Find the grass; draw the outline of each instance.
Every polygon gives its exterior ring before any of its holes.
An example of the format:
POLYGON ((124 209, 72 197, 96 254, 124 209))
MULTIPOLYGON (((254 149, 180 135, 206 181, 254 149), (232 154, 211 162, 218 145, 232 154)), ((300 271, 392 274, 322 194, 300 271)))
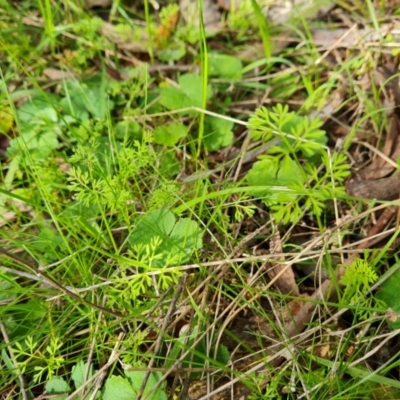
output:
MULTIPOLYGON (((255 2, 227 15, 227 29, 211 37, 205 22, 196 27, 177 20, 176 7, 162 3, 162 15, 155 11, 153 1, 145 1, 141 9, 114 2, 110 17, 113 31, 106 31, 97 13, 78 4, 25 1, 16 5, 0 4, 1 92, 0 96, 2 177, 0 185, 0 266, 1 399, 27 399, 56 394, 59 398, 146 399, 269 398, 398 398, 397 328, 386 313, 389 306, 397 313, 396 303, 388 303, 389 276, 398 267, 397 231, 388 227, 386 241, 360 248, 375 216, 395 202, 365 201, 348 197, 343 186, 350 173, 350 157, 359 158, 356 136, 367 131, 369 143, 379 147, 376 131, 386 135, 387 118, 381 100, 381 90, 360 90, 360 73, 371 73, 383 56, 371 46, 339 50, 330 42, 328 51, 312 42, 315 21, 303 15, 288 22, 294 36, 292 44, 279 50, 272 41, 288 28, 262 21, 263 5, 255 2), (261 46, 255 56, 243 55, 241 48, 255 41, 261 46), (329 64, 331 54, 344 61, 329 64), (145 31, 152 44, 146 53, 145 31), (294 277, 289 292, 282 288, 294 277)), ((385 23, 369 0, 367 12, 376 31, 385 23)), ((357 21, 366 11, 347 2, 339 7, 357 21)), ((329 26, 328 18, 318 23, 329 26)))

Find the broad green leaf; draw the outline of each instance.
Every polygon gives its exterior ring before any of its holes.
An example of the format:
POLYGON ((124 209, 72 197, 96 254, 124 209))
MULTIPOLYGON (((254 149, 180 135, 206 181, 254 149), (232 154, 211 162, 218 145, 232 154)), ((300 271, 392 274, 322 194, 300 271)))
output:
POLYGON ((84 102, 86 108, 93 116, 95 118, 99 120, 102 119, 107 119, 108 111, 114 108, 113 102, 109 100, 108 96, 104 89, 104 88, 99 87, 97 88, 93 88, 85 91, 82 98, 84 102))
MULTIPOLYGON (((202 77, 194 74, 186 74, 179 77, 178 82, 180 87, 166 87, 160 88, 161 97, 160 100, 160 104, 170 110, 174 110, 191 107, 202 107, 203 89, 202 77)), ((211 88, 208 87, 206 95, 207 99, 212 95, 211 88)))
POLYGON ((30 154, 33 159, 44 159, 48 157, 58 146, 58 140, 56 132, 52 131, 46 131, 42 133, 33 130, 25 133, 21 136, 15 138, 10 141, 10 145, 8 149, 8 155, 13 156, 25 150, 30 150, 30 154))
POLYGON ((186 52, 186 47, 182 44, 178 43, 173 47, 171 47, 164 50, 160 50, 157 54, 157 58, 161 61, 168 62, 173 61, 177 61, 181 59, 185 56, 186 52))
POLYGON ((107 87, 100 77, 93 77, 93 81, 85 83, 74 81, 66 81, 65 88, 67 101, 63 100, 61 103, 67 113, 80 120, 84 120, 86 116, 82 111, 84 110, 90 113, 96 120, 103 120, 107 118, 108 112, 114 108, 114 103, 110 101, 107 91, 107 87))
MULTIPOLYGON (((380 300, 384 301, 388 307, 392 309, 396 314, 400 314, 400 268, 387 279, 380 285, 380 289, 375 296, 380 300)), ((388 322, 392 329, 400 329, 400 317, 395 321, 388 321, 388 322)), ((391 267, 396 269, 397 267, 391 267)))
POLYGON ((71 98, 64 98, 60 100, 60 105, 65 113, 70 116, 75 120, 77 120, 81 122, 88 120, 89 116, 89 114, 84 106, 84 105, 77 96, 75 96, 71 98))
POLYGON ((234 80, 241 79, 243 66, 241 60, 238 58, 230 55, 215 53, 211 53, 208 55, 209 71, 209 75, 214 76, 225 79, 232 79, 234 80))
POLYGON ((168 179, 172 179, 174 178, 179 174, 180 170, 180 164, 175 155, 173 152, 163 152, 160 157, 160 163, 159 172, 161 176, 163 176, 168 179))
POLYGON ((128 380, 122 377, 113 375, 106 380, 103 396, 103 400, 136 400, 136 394, 128 380))
POLYGON ((286 186, 303 184, 305 182, 305 178, 300 168, 297 163, 288 156, 285 156, 279 166, 278 174, 277 176, 277 180, 280 186, 286 186))
POLYGON ((88 379, 92 377, 96 371, 93 371, 93 367, 92 365, 90 366, 88 375, 86 376, 87 367, 87 363, 85 363, 81 360, 77 362, 77 364, 73 366, 71 374, 71 377, 74 382, 75 388, 79 388, 80 387, 84 384, 86 378, 87 379, 88 379))
POLYGON ((156 143, 168 146, 172 146, 176 144, 180 138, 185 137, 187 134, 188 128, 182 124, 177 122, 173 122, 170 124, 157 126, 154 131, 154 139, 155 143, 156 143))
POLYGON ((57 396, 57 399, 63 400, 67 398, 67 394, 71 390, 69 386, 65 380, 61 378, 57 377, 53 377, 52 379, 47 382, 46 382, 45 386, 46 392, 50 395, 56 395, 65 393, 66 395, 64 396, 57 396))
POLYGON ((232 144, 234 136, 232 131, 234 123, 220 118, 206 116, 206 131, 204 137, 204 144, 208 151, 216 151, 224 147, 226 147, 232 144))
MULTIPOLYGON (((204 94, 202 84, 203 86, 203 79, 200 75, 192 74, 184 74, 179 77, 178 81, 182 91, 189 97, 193 99, 199 99, 201 105, 202 98, 204 94)), ((212 93, 210 85, 207 89, 206 98, 209 99, 212 93)))
POLYGON ((161 96, 160 100, 160 104, 166 108, 170 110, 179 109, 185 108, 193 106, 201 106, 200 102, 199 102, 194 99, 189 98, 180 88, 172 87, 166 87, 160 89, 161 96))
POLYGON ((250 186, 265 186, 264 191, 257 188, 251 194, 256 197, 264 197, 264 201, 268 206, 277 202, 284 203, 294 199, 297 195, 294 193, 288 193, 274 190, 273 187, 276 186, 288 188, 304 183, 304 177, 297 163, 288 156, 285 156, 281 163, 277 158, 269 157, 255 163, 247 175, 247 180, 250 186))
POLYGON ((114 129, 116 138, 123 140, 126 138, 133 139, 141 140, 143 135, 143 130, 139 123, 135 121, 134 121, 122 120, 124 121, 120 121, 115 125, 114 129))
POLYGON ((187 261, 192 253, 202 247, 202 231, 196 222, 186 218, 177 220, 171 211, 163 209, 158 209, 150 212, 140 220, 130 236, 129 241, 132 246, 139 245, 147 245, 155 238, 160 238, 162 242, 158 247, 156 253, 161 256, 153 261, 152 267, 163 267, 167 258, 176 257, 176 263, 187 261))
POLYGON ((32 126, 37 124, 38 122, 45 123, 56 123, 58 120, 58 116, 55 108, 59 101, 57 97, 53 95, 49 95, 45 98, 41 96, 33 98, 33 99, 25 103, 17 110, 17 114, 18 118, 24 125, 28 125, 32 126))
POLYGON ((220 344, 217 349, 217 354, 216 356, 218 361, 223 364, 226 365, 229 363, 231 357, 230 353, 228 349, 225 345, 222 345, 220 344))
MULTIPOLYGON (((145 397, 149 400, 167 400, 166 394, 162 388, 162 385, 150 395, 146 396, 155 385, 161 380, 162 376, 161 372, 152 372, 149 377, 145 388, 143 392, 143 397, 145 397)), ((133 390, 137 393, 140 389, 141 386, 144 379, 147 374, 145 371, 125 371, 126 376, 132 386, 133 390)))

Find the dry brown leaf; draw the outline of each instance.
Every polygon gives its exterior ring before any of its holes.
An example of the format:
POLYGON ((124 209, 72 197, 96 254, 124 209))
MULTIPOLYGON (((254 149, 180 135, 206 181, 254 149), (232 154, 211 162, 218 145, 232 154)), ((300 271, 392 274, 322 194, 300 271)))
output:
MULTIPOLYGON (((203 22, 206 30, 211 31, 217 31, 222 28, 221 13, 218 8, 217 4, 212 0, 203 0, 203 22)), ((189 0, 180 0, 179 5, 182 18, 190 25, 199 26, 199 9, 197 1, 189 0)))
POLYGON ((399 197, 400 181, 400 173, 395 173, 389 177, 376 180, 363 180, 351 182, 346 183, 346 193, 351 196, 363 198, 383 200, 393 200, 399 197))
POLYGON ((49 79, 54 80, 60 80, 76 78, 78 76, 72 72, 64 70, 61 70, 53 68, 45 68, 43 72, 49 79))
POLYGON ((328 47, 344 47, 353 48, 357 46, 361 43, 376 42, 392 32, 392 25, 386 24, 382 24, 379 32, 376 32, 373 28, 363 29, 337 29, 333 30, 325 29, 316 29, 312 30, 312 36, 315 44, 319 46, 328 47))
POLYGON ((85 3, 86 7, 90 8, 99 7, 106 8, 111 6, 112 4, 112 0, 85 0, 85 3))
POLYGON ((396 322, 399 316, 393 309, 389 308, 388 308, 385 314, 385 316, 388 320, 392 322, 396 322))
POLYGON ((233 6, 235 10, 239 7, 242 2, 243 4, 243 0, 233 0, 235 1, 229 0, 217 0, 217 6, 221 8, 228 11, 232 11, 232 6, 233 6))
POLYGON ((374 70, 374 77, 376 84, 381 87, 385 95, 394 108, 395 105, 400 105, 400 81, 398 75, 398 70, 397 65, 392 62, 387 62, 385 65, 379 66, 374 70))
MULTIPOLYGON (((290 294, 295 296, 299 296, 300 294, 295 278, 292 267, 278 262, 273 264, 270 264, 268 270, 267 268, 267 273, 271 280, 276 278, 279 275, 275 282, 275 286, 279 289, 282 294, 290 294)), ((279 232, 277 230, 273 237, 270 241, 270 254, 283 254, 282 244, 279 232)))
POLYGON ((291 18, 295 18, 298 14, 307 19, 322 18, 334 5, 333 0, 321 0, 317 2, 306 0, 293 0, 291 1, 280 1, 268 8, 268 18, 275 24, 280 24, 288 22, 291 18))
MULTIPOLYGON (((400 155, 400 135, 399 137, 400 130, 399 119, 395 113, 393 113, 389 120, 389 129, 386 138, 385 144, 381 152, 395 161, 400 155)), ((375 180, 380 179, 385 177, 394 171, 395 167, 387 162, 381 157, 377 156, 372 163, 357 173, 358 177, 363 180, 375 180)))
MULTIPOLYGON (((400 82, 397 75, 397 67, 392 63, 388 63, 384 66, 380 66, 375 70, 374 75, 376 85, 380 87, 382 92, 385 96, 385 103, 388 107, 390 113, 388 130, 385 141, 384 146, 381 151, 384 155, 395 161, 400 155, 400 121, 396 109, 400 104, 400 82)), ((393 172, 395 168, 393 164, 388 163, 383 157, 376 156, 372 163, 357 173, 360 180, 375 180, 383 178, 393 172)))
POLYGON ((326 102, 321 109, 310 113, 310 117, 317 117, 325 122, 327 120, 342 106, 346 94, 346 90, 344 87, 340 87, 331 93, 326 102))

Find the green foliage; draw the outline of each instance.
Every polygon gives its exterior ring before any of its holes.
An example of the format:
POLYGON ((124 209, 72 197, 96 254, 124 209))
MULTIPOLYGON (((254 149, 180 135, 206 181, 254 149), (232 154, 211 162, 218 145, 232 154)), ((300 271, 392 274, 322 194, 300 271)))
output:
POLYGON ((211 77, 216 77, 224 79, 228 79, 237 80, 241 79, 243 66, 241 61, 239 58, 229 55, 212 52, 208 54, 208 64, 209 68, 208 75, 211 77))
POLYGON ((57 399, 64 400, 67 398, 67 393, 71 390, 69 386, 65 380, 61 378, 55 377, 53 377, 53 378, 46 382, 45 387, 46 390, 49 395, 57 395, 57 399))
POLYGON ((107 92, 109 88, 109 84, 105 80, 103 76, 96 76, 85 82, 71 81, 73 80, 66 81, 63 88, 65 93, 64 97, 60 101, 60 105, 67 115, 70 115, 79 121, 83 121, 89 118, 89 116, 96 120, 106 120, 110 111, 112 111, 114 107, 114 103, 110 100, 107 92))
MULTIPOLYGON (((141 350, 146 343, 146 339, 149 334, 145 331, 141 331, 137 330, 134 335, 133 333, 129 335, 123 340, 124 350, 121 351, 121 360, 124 365, 128 365, 135 366, 139 365, 144 362, 145 359, 150 359, 152 355, 150 352, 145 354, 141 350)), ((141 308, 139 302, 136 302, 136 307, 137 315, 140 315, 142 311, 147 310, 150 304, 149 302, 142 307, 141 308)))
POLYGON ((24 152, 29 151, 29 158, 26 158, 26 162, 30 162, 30 160, 45 160, 59 145, 58 138, 61 132, 62 123, 55 108, 56 104, 51 101, 57 101, 57 98, 51 97, 47 98, 41 97, 36 97, 23 105, 17 112, 17 117, 20 123, 20 135, 10 141, 10 145, 8 149, 8 156, 21 159, 24 152))
POLYGON ((285 224, 298 222, 305 210, 319 218, 325 208, 325 202, 336 196, 344 195, 343 182, 350 172, 345 155, 338 153, 329 154, 326 149, 326 133, 320 129, 322 122, 317 119, 310 119, 288 111, 288 107, 279 105, 269 110, 265 108, 258 109, 250 119, 249 124, 253 139, 266 141, 279 140, 278 145, 271 146, 268 151, 269 155, 261 156, 261 160, 255 163, 245 178, 249 185, 255 189, 250 192, 253 196, 261 198, 266 205, 270 207, 277 221, 281 221, 285 224), (312 191, 305 188, 308 184, 313 187, 312 191), (322 168, 317 164, 322 164, 322 168))
POLYGON ((154 142, 160 144, 168 146, 172 146, 176 144, 179 140, 181 138, 185 137, 187 133, 188 128, 182 124, 178 122, 173 122, 170 124, 157 126, 154 131, 154 142))
POLYGON ((159 208, 167 208, 175 203, 177 198, 179 198, 179 188, 175 182, 168 181, 166 182, 160 182, 159 187, 152 192, 149 201, 149 205, 152 209, 159 208))
POLYGON ((129 242, 138 254, 142 254, 143 245, 144 246, 157 238, 158 243, 156 252, 153 260, 145 260, 153 267, 160 267, 166 264, 171 265, 177 265, 187 262, 193 252, 201 248, 202 244, 202 232, 197 222, 193 221, 188 218, 181 218, 177 220, 171 211, 163 209, 158 209, 150 212, 141 219, 139 221, 129 237, 129 242))
POLYGON ((109 300, 110 305, 121 299, 129 303, 136 300, 139 295, 150 292, 152 286, 159 290, 164 290, 177 283, 181 273, 178 267, 189 260, 192 254, 202 247, 202 231, 197 223, 187 218, 176 219, 173 213, 165 209, 156 209, 151 211, 139 220, 129 237, 129 243, 131 248, 128 252, 129 256, 136 261, 135 272, 132 276, 132 264, 121 265, 120 274, 112 278, 113 284, 112 289, 113 295, 109 300))
MULTIPOLYGON (((2 245, 12 253, 40 268, 43 273, 81 298, 60 292, 16 259, 1 257, 0 282, 1 320, 11 342, 0 347, 3 372, 0 386, 13 389, 16 397, 20 375, 26 380, 27 395, 45 395, 65 399, 76 389, 83 389, 75 398, 135 399, 144 379, 146 362, 156 356, 160 367, 170 368, 186 351, 182 368, 215 368, 214 377, 229 371, 230 356, 214 314, 245 306, 245 315, 270 317, 258 300, 260 285, 248 285, 252 266, 234 262, 229 273, 223 276, 214 269, 215 261, 248 255, 249 246, 264 240, 265 231, 258 231, 247 244, 241 240, 262 222, 251 218, 258 208, 247 195, 259 198, 281 225, 302 222, 325 229, 332 224, 331 200, 344 194, 343 183, 349 172, 345 154, 329 152, 321 121, 303 116, 281 105, 256 111, 249 122, 252 139, 267 143, 270 149, 255 163, 245 179, 249 187, 243 188, 221 172, 220 181, 213 172, 219 161, 207 154, 233 144, 235 123, 191 109, 197 107, 228 115, 246 102, 268 92, 270 99, 287 102, 294 93, 302 102, 302 110, 325 105, 342 72, 358 73, 366 54, 362 53, 351 66, 341 65, 334 78, 321 62, 317 65, 309 53, 290 46, 272 58, 271 28, 263 15, 271 1, 231 2, 231 12, 225 13, 228 30, 212 40, 223 38, 230 54, 250 54, 247 43, 263 38, 264 54, 249 55, 244 68, 241 59, 211 50, 203 25, 196 27, 176 18, 179 6, 170 1, 159 2, 160 10, 155 12, 157 2, 145 0, 144 11, 134 2, 113 2, 106 23, 115 25, 108 38, 98 10, 85 10, 84 1, 60 3, 41 0, 37 3, 1 1, 0 38, 1 56, 0 130, 11 142, 3 145, 3 186, 0 191, 2 245), (159 323, 164 319, 186 263, 195 262, 213 266, 193 269, 176 305, 176 312, 192 313, 190 330, 176 338, 173 329, 162 332, 159 323), (84 383, 98 372, 92 365, 102 366, 111 352, 120 328, 128 333, 119 344, 119 362, 112 365, 97 396, 84 383), (196 304, 190 295, 199 279, 207 278, 211 303, 196 304), (48 68, 73 72, 75 80, 48 81, 48 68), (178 72, 200 62, 202 75, 178 72), (196 342, 207 328, 197 320, 207 316, 209 335, 196 342), (110 79, 108 66, 118 69, 122 79, 110 79), (154 353, 154 331, 162 341, 159 353, 154 353), (148 48, 149 55, 133 50, 138 42, 141 49, 148 48), (93 365, 79 361, 83 356, 93 360, 93 365), (87 78, 98 67, 103 73, 87 78), (168 61, 165 70, 157 61, 168 61), (125 315, 121 320, 109 313, 125 315), (184 57, 183 65, 175 64, 184 57)), ((327 397, 347 390, 350 384, 344 367, 362 351, 362 342, 353 354, 337 355, 338 374, 332 374, 335 364, 307 365, 308 348, 289 360, 287 370, 272 371, 266 388, 261 375, 253 372, 242 379, 258 398, 276 398, 302 387, 308 396, 327 397)), ((360 269, 342 278, 345 288, 340 306, 350 305, 365 319, 373 305, 362 302, 375 277, 360 269)), ((151 372, 142 397, 163 400, 167 398, 163 374, 151 372)), ((378 292, 399 313, 395 280, 378 292)), ((364 381, 384 378, 373 371, 358 376, 364 381)), ((289 27, 294 33, 308 32, 307 20, 302 27, 289 27)), ((354 97, 350 94, 345 116, 352 112, 354 97)), ((205 372, 188 371, 190 379, 199 378, 205 372)), ((369 124, 369 116, 360 114, 356 120, 369 124)), ((380 112, 371 121, 380 126, 380 112)), ((301 44, 307 46, 307 35, 303 35, 301 44)), ((381 304, 374 299, 374 311, 381 304)), ((258 353, 260 363, 266 355, 258 353)))
POLYGON ((155 155, 147 145, 136 140, 133 147, 126 146, 118 151, 115 158, 108 158, 109 162, 105 165, 104 160, 107 155, 111 156, 108 143, 95 142, 90 146, 77 146, 76 152, 70 159, 71 167, 69 179, 69 188, 75 195, 77 200, 86 206, 94 205, 113 210, 120 209, 125 209, 128 201, 132 198, 132 194, 129 181, 132 176, 139 174, 141 170, 151 165, 155 162, 155 155))
POLYGON ((327 142, 326 133, 320 129, 322 125, 322 121, 317 118, 310 118, 307 116, 300 116, 293 112, 289 112, 288 105, 283 106, 279 104, 270 110, 264 107, 257 109, 251 117, 249 121, 249 127, 251 131, 251 136, 256 140, 262 139, 265 143, 274 138, 278 138, 281 140, 279 146, 275 146, 270 149, 270 153, 280 156, 291 154, 292 155, 299 153, 308 158, 323 152, 327 142))
POLYGON ((258 2, 254 0, 250 0, 254 11, 254 15, 257 22, 261 38, 262 38, 266 60, 270 58, 272 53, 272 46, 270 38, 270 30, 267 24, 267 20, 263 14, 258 2))
POLYGON ((111 45, 107 45, 107 41, 104 40, 104 36, 99 34, 100 29, 104 23, 100 18, 96 17, 90 18, 83 18, 76 22, 72 26, 72 31, 77 35, 85 37, 85 41, 78 40, 76 43, 76 51, 73 60, 77 66, 87 66, 88 60, 92 60, 97 55, 100 50, 106 50, 109 46, 111 49, 111 45))
MULTIPOLYGON (((94 370, 92 365, 88 366, 89 365, 81 360, 72 367, 71 378, 74 383, 75 389, 78 389, 84 385, 87 379, 89 379, 94 376, 97 372, 97 370, 94 370)), ((51 394, 67 394, 71 390, 68 384, 61 378, 57 378, 55 377, 48 381, 45 386, 47 391, 51 394)), ((92 392, 88 392, 86 396, 81 398, 88 400, 92 398, 92 392)), ((96 399, 100 398, 100 393, 98 392, 94 398, 96 399)), ((66 396, 60 398, 66 398, 66 396)))
MULTIPOLYGON (((103 396, 103 400, 112 400, 116 399, 127 400, 135 400, 145 377, 148 374, 144 371, 124 371, 125 377, 117 376, 111 376, 106 380, 103 396)), ((148 394, 158 382, 162 378, 162 374, 159 372, 152 372, 148 378, 147 383, 143 392, 143 396, 147 399, 152 400, 167 400, 167 396, 162 387, 160 387, 149 395, 148 394)))
POLYGON ((64 92, 62 96, 48 94, 44 95, 38 94, 21 106, 17 111, 17 120, 19 124, 19 135, 11 140, 7 152, 11 160, 7 180, 10 184, 16 175, 20 176, 23 168, 31 168, 33 164, 39 168, 43 168, 45 163, 51 162, 51 157, 60 146, 60 141, 67 135, 70 142, 78 141, 83 142, 89 138, 98 137, 104 132, 106 127, 104 123, 113 107, 113 103, 107 93, 108 87, 101 77, 96 76, 85 82, 65 81, 63 86, 64 92))
POLYGON ((55 232, 55 230, 48 227, 43 227, 38 235, 35 239, 33 243, 33 248, 37 250, 47 260, 51 262, 55 261, 59 259, 61 255, 65 255, 67 250, 63 239, 60 235, 55 232))
POLYGON ((103 395, 103 400, 112 400, 117 398, 123 400, 131 400, 136 398, 134 389, 127 379, 120 376, 114 376, 114 375, 107 379, 103 395))
POLYGON ((371 287, 371 285, 377 281, 378 277, 376 273, 366 261, 357 258, 346 268, 344 273, 339 282, 345 286, 341 300, 341 304, 344 306, 351 305, 357 305, 357 313, 360 317, 360 319, 368 319, 372 314, 371 308, 375 302, 375 306, 384 306, 384 304, 377 299, 375 299, 371 296, 366 296, 371 287))
MULTIPOLYGON (((145 371, 124 371, 125 377, 112 375, 105 380, 102 398, 104 400, 125 399, 134 400, 137 396, 146 373, 145 371)), ((91 365, 88 369, 88 364, 80 360, 72 369, 71 376, 76 390, 84 385, 87 379, 89 379, 97 373, 91 365)), ((59 395, 57 398, 65 399, 70 391, 70 387, 64 379, 59 377, 53 377, 46 382, 45 386, 48 393, 54 395, 59 395)), ((144 390, 143 394, 147 395, 162 377, 161 373, 155 372, 150 374, 148 381, 144 390)), ((156 390, 147 399, 158 400, 166 400, 167 398, 162 386, 156 390)), ((92 396, 92 392, 88 392, 82 399, 89 400, 92 396)), ((99 391, 94 398, 96 399, 100 398, 101 394, 99 391)))
MULTIPOLYGON (((205 368, 207 364, 211 366, 220 364, 227 365, 230 359, 230 354, 227 348, 223 345, 207 347, 207 342, 204 336, 194 347, 194 342, 197 341, 197 338, 204 330, 195 328, 188 333, 186 329, 182 329, 178 339, 174 343, 172 348, 165 363, 165 368, 170 368, 176 361, 180 357, 181 353, 189 349, 190 350, 187 356, 183 359, 182 368, 205 368), (208 353, 207 348, 211 348, 208 353)), ((199 378, 202 374, 202 372, 193 372, 190 374, 192 379, 199 378)))
POLYGON ((160 104, 169 110, 177 110, 192 107, 202 107, 202 99, 204 95, 208 99, 213 95, 210 87, 207 88, 207 93, 203 93, 202 77, 194 74, 183 74, 178 79, 179 87, 170 86, 168 87, 160 87, 160 104))
POLYGON ((60 350, 63 344, 58 337, 50 338, 49 343, 44 350, 39 350, 39 342, 35 341, 32 336, 27 336, 23 343, 16 342, 13 351, 15 355, 18 366, 22 373, 31 365, 40 364, 35 366, 34 367, 34 381, 39 382, 43 379, 50 380, 55 374, 65 363, 64 357, 59 355, 60 354, 60 350))
POLYGON ((216 151, 222 148, 229 146, 233 141, 234 136, 233 133, 233 122, 229 121, 219 118, 207 116, 205 119, 205 123, 204 144, 208 151, 216 151))
MULTIPOLYGON (((376 298, 382 301, 396 313, 397 315, 400 314, 400 271, 399 269, 395 272, 391 274, 391 270, 388 271, 389 277, 380 285, 379 290, 376 295, 376 298)), ((398 317, 394 320, 389 319, 388 323, 392 329, 400 329, 400 319, 398 317)), ((395 264, 392 268, 399 268, 395 264)))

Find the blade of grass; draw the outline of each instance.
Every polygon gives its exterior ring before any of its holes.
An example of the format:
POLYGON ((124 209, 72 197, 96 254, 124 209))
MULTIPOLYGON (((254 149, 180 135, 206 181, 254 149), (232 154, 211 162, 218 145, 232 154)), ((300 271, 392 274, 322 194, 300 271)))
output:
POLYGON ((266 19, 263 15, 260 7, 256 1, 257 0, 251 0, 252 5, 258 25, 260 33, 263 43, 265 55, 268 60, 271 56, 272 52, 272 48, 268 25, 266 21, 266 19))
MULTIPOLYGON (((208 58, 207 43, 206 39, 204 22, 203 17, 203 0, 198 0, 199 10, 199 19, 200 17, 199 25, 200 47, 200 53, 202 68, 202 108, 206 110, 207 104, 207 97, 208 75, 208 58)), ((199 157, 202 146, 204 134, 204 130, 205 114, 201 112, 199 120, 198 142, 197 151, 197 157, 199 157)))

